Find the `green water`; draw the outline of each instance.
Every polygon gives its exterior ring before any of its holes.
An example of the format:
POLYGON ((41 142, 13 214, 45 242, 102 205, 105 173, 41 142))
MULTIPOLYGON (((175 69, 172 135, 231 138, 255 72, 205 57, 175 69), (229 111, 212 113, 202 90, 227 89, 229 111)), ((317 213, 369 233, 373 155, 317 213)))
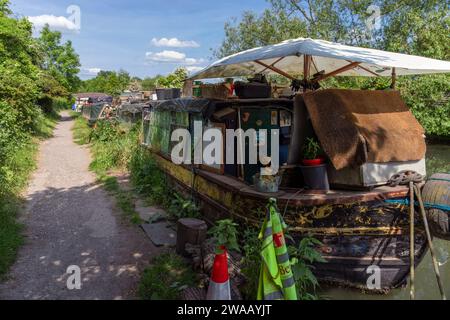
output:
MULTIPOLYGON (((440 299, 440 295, 429 251, 416 269, 415 283, 416 295, 416 299, 440 299)), ((389 300, 396 300, 409 299, 409 282, 407 287, 393 290, 389 294, 383 295, 362 293, 361 291, 357 290, 338 288, 322 288, 320 295, 326 299, 361 300, 374 300, 378 299, 389 300)), ((427 152, 427 175, 429 176, 434 173, 443 172, 450 172, 450 145, 429 145, 427 152)), ((438 239, 434 239, 433 241, 438 260, 440 267, 440 272, 446 295, 450 300, 450 242, 438 239)))

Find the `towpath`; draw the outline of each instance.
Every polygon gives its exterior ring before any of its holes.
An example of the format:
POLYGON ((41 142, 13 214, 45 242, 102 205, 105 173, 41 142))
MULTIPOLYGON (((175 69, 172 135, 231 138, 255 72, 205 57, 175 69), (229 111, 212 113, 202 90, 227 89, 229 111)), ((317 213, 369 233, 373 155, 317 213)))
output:
POLYGON ((88 148, 76 145, 73 141, 72 132, 73 121, 67 113, 63 113, 62 118, 55 128, 54 137, 42 143, 38 160, 38 170, 34 173, 26 194, 26 210, 21 218, 25 226, 25 245, 21 248, 17 261, 12 267, 6 281, 0 284, 0 299, 132 299, 136 297, 136 290, 140 272, 152 255, 157 250, 139 229, 124 222, 120 217, 114 205, 114 201, 96 182, 95 175, 88 170, 91 159, 88 148), (69 289, 66 283, 75 284, 76 278, 69 275, 66 269, 71 266, 75 271, 79 266, 81 273, 81 289, 69 289))

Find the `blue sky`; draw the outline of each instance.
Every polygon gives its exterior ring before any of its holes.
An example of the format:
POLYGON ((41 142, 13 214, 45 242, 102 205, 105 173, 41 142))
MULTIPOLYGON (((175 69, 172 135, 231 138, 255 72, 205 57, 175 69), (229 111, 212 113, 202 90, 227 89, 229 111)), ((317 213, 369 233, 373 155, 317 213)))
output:
POLYGON ((177 66, 183 65, 193 69, 205 66, 209 63, 212 56, 211 50, 219 46, 224 37, 224 23, 234 17, 239 17, 244 10, 251 10, 261 12, 270 5, 264 0, 228 0, 224 1, 198 0, 126 0, 11 0, 11 7, 17 16, 29 16, 37 28, 47 21, 52 27, 62 32, 64 40, 71 40, 80 56, 82 67, 80 75, 83 79, 91 77, 99 70, 127 70, 132 75, 143 77, 172 72, 177 66), (73 25, 78 20, 67 13, 67 8, 71 5, 79 6, 81 14, 79 31, 73 25))

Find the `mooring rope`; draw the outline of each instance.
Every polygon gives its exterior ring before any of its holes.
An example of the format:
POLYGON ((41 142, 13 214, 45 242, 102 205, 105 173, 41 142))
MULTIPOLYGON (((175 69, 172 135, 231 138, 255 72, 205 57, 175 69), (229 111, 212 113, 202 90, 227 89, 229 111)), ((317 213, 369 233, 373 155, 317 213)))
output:
POLYGON ((423 221, 431 256, 438 285, 442 299, 446 301, 446 297, 440 275, 439 268, 435 254, 430 231, 424 205, 418 184, 424 181, 424 177, 415 171, 408 170, 402 171, 392 176, 388 183, 392 187, 400 185, 409 185, 409 197, 410 195, 409 203, 410 225, 410 298, 412 301, 415 297, 415 289, 414 285, 415 277, 415 250, 414 217, 415 211, 414 206, 415 204, 414 199, 414 195, 416 195, 423 221))

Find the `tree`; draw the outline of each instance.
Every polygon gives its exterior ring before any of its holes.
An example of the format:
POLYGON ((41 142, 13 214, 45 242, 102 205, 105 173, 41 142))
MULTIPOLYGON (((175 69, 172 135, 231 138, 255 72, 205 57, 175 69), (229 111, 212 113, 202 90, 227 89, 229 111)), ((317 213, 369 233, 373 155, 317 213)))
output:
POLYGON ((21 128, 31 130, 33 126, 33 120, 38 112, 35 103, 39 95, 39 89, 37 83, 40 70, 39 65, 42 56, 38 46, 32 36, 32 25, 27 19, 16 19, 10 16, 9 2, 4 0, 0 0, 0 102, 9 105, 16 114, 13 118, 19 123, 21 128))
POLYGON ((449 28, 449 8, 450 2, 446 0, 425 0, 421 1, 411 0, 314 0, 268 0, 271 6, 260 15, 250 12, 244 12, 240 20, 233 19, 225 24, 225 39, 219 49, 215 51, 216 56, 220 57, 257 46, 273 44, 288 39, 298 37, 308 37, 332 41, 352 45, 376 47, 381 49, 414 54, 420 54, 432 57, 445 59, 450 53, 449 28), (367 25, 373 17, 373 4, 379 7, 381 16, 379 28, 368 30, 367 25))
MULTIPOLYGON (((419 55, 446 60, 450 60, 450 23, 449 0, 357 0, 269 0, 271 7, 259 15, 251 12, 244 12, 240 20, 235 19, 225 23, 225 38, 220 47, 213 52, 218 58, 258 46, 274 44, 287 39, 299 37, 308 37, 332 41, 352 45, 377 48, 384 50, 419 55), (379 28, 368 29, 366 25, 373 17, 372 5, 377 5, 381 15, 379 28)), ((397 82, 401 94, 415 115, 419 119, 429 135, 433 135, 450 138, 449 124, 450 104, 450 75, 445 75, 430 76, 400 77, 397 82)), ((383 79, 337 77, 324 82, 323 86, 346 88, 382 89, 388 86, 389 82, 383 79)))
POLYGON ((174 72, 164 77, 162 77, 158 78, 156 82, 156 86, 162 88, 182 88, 184 83, 184 81, 187 77, 187 70, 184 68, 177 68, 174 72))
POLYGON ((106 93, 113 96, 117 96, 121 94, 124 90, 128 89, 131 81, 130 75, 125 70, 120 70, 119 72, 111 71, 100 71, 95 78, 84 81, 83 82, 78 92, 101 92, 106 93))
POLYGON ((152 91, 156 89, 158 79, 162 77, 161 75, 158 75, 154 77, 147 77, 143 79, 141 83, 142 89, 143 90, 148 91, 152 91))
POLYGON ((80 63, 78 53, 77 55, 70 40, 61 45, 61 40, 62 36, 60 32, 55 31, 51 31, 47 24, 42 30, 39 40, 42 50, 45 54, 44 59, 41 67, 48 72, 51 76, 57 80, 70 92, 75 92, 78 88, 80 84, 80 80, 77 75, 79 73, 81 64, 80 63))

